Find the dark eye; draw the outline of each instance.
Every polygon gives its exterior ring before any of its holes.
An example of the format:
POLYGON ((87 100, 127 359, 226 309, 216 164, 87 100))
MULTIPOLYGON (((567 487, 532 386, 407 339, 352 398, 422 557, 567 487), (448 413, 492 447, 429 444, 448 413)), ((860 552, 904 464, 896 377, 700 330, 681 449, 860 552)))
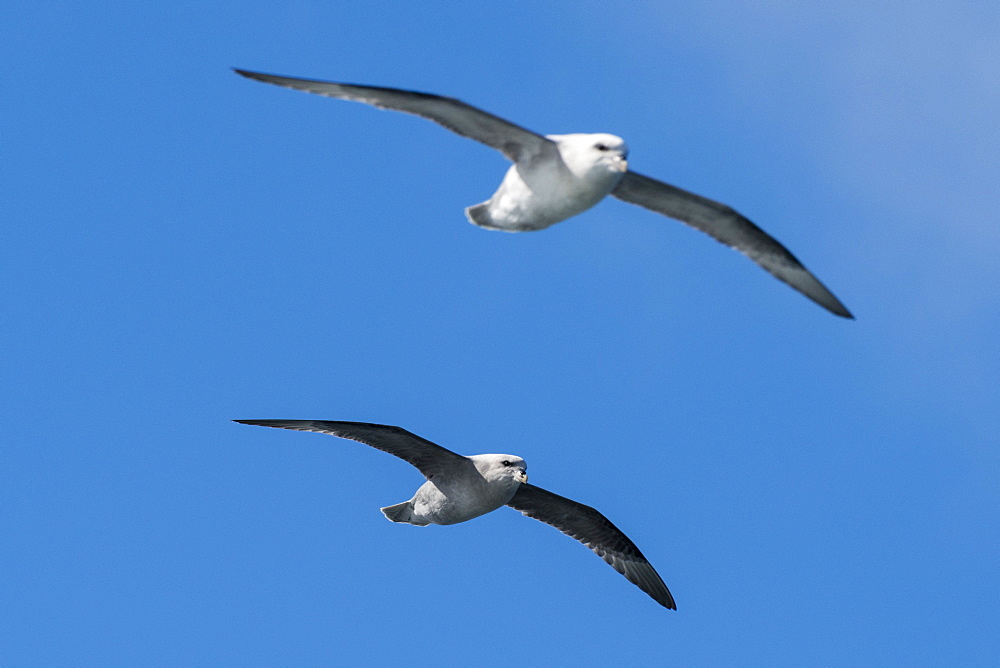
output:
POLYGON ((508 467, 512 466, 511 465, 511 462, 508 460, 504 460, 501 462, 503 466, 508 467))
POLYGON ((595 148, 600 151, 608 151, 609 147, 603 143, 599 143, 595 145, 595 148))

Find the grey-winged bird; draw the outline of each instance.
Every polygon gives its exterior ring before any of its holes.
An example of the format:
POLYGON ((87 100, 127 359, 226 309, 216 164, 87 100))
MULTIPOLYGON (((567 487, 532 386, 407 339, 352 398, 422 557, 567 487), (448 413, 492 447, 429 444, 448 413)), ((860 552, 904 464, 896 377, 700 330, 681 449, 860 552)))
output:
POLYGON ((431 524, 448 525, 466 521, 507 505, 530 517, 551 525, 584 544, 658 603, 669 609, 676 609, 674 599, 660 577, 632 541, 597 510, 527 483, 526 463, 520 456, 500 454, 460 455, 398 427, 368 423, 313 420, 235 420, 244 424, 323 433, 357 441, 401 458, 416 467, 427 480, 408 501, 380 508, 390 521, 423 526, 431 524))
POLYGON ((847 308, 780 243, 732 208, 627 169, 628 147, 621 138, 610 134, 570 134, 542 136, 454 98, 399 89, 339 83, 274 75, 235 69, 238 74, 255 80, 335 98, 345 99, 422 116, 456 133, 500 150, 513 163, 492 198, 465 210, 470 222, 488 229, 516 232, 540 230, 590 209, 609 194, 683 222, 740 251, 771 274, 835 314, 847 318, 854 318, 847 308))

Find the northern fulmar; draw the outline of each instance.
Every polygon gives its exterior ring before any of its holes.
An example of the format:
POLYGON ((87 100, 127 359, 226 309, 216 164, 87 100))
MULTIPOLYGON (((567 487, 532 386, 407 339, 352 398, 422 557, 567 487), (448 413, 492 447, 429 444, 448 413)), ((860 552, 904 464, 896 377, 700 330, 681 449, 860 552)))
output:
POLYGON ((427 480, 408 501, 381 508, 382 513, 391 521, 422 526, 432 524, 447 525, 466 521, 507 505, 530 517, 551 525, 585 545, 661 605, 669 609, 676 609, 674 599, 659 575, 630 539, 597 510, 527 483, 526 463, 521 457, 503 454, 460 455, 396 426, 354 422, 314 420, 234 420, 238 423, 328 434, 360 442, 398 457, 415 466, 427 480))
POLYGON ((453 98, 406 90, 273 75, 233 68, 235 72, 250 79, 330 97, 356 101, 382 108, 414 114, 435 122, 456 133, 495 148, 513 162, 492 198, 464 210, 470 222, 485 228, 510 232, 537 231, 576 215, 595 205, 609 195, 684 222, 746 255, 765 270, 838 316, 854 318, 847 308, 779 242, 730 207, 627 169, 628 147, 621 137, 604 133, 555 134, 543 136, 453 98))

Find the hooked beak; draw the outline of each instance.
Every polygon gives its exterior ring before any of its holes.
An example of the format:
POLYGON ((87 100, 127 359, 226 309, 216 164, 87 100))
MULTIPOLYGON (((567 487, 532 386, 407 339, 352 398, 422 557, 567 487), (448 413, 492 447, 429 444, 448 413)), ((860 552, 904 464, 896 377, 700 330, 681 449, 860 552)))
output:
POLYGON ((626 172, 628 168, 628 159, 624 156, 617 156, 614 163, 614 167, 616 171, 626 172))
POLYGON ((518 474, 517 478, 519 482, 523 483, 527 483, 528 481, 528 476, 526 472, 522 470, 517 473, 518 474))

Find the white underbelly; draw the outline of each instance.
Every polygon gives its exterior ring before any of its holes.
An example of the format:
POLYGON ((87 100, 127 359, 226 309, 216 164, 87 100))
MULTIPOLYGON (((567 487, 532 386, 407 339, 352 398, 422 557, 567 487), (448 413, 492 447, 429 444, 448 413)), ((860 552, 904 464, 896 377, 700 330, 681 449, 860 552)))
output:
POLYGON ((489 211, 493 223, 497 228, 522 231, 543 229, 580 213, 592 207, 605 197, 615 183, 591 183, 567 174, 547 172, 535 173, 528 176, 528 183, 523 179, 516 166, 512 166, 491 201, 489 211))

